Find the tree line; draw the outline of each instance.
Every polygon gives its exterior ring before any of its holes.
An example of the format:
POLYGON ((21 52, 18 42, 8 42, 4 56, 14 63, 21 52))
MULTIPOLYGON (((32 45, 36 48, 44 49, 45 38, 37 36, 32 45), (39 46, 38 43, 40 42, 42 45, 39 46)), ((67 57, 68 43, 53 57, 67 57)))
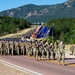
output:
POLYGON ((47 26, 50 27, 54 24, 54 30, 53 37, 54 35, 54 40, 63 40, 66 44, 69 43, 67 44, 71 44, 75 43, 75 18, 60 18, 56 19, 53 19, 49 21, 48 20, 47 26))
MULTIPOLYGON (((75 43, 75 38, 74 40, 75 36, 75 18, 59 18, 57 19, 52 19, 47 22, 47 26, 50 27, 54 24, 54 30, 53 34, 54 38, 53 37, 54 41, 57 40, 62 40, 66 43, 71 44, 75 43)), ((27 28, 31 26, 31 23, 28 21, 24 19, 19 18, 15 18, 4 16, 0 16, 0 36, 7 35, 5 34, 15 33, 20 30, 27 28)))
POLYGON ((31 26, 31 23, 28 21, 24 19, 19 18, 15 18, 4 16, 0 16, 0 36, 7 35, 5 34, 15 33, 20 30, 27 28, 31 26))

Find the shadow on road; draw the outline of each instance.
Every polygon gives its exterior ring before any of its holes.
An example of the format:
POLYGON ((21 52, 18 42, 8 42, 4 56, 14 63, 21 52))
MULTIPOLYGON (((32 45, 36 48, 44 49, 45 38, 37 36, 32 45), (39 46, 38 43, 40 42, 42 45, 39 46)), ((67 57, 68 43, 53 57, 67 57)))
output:
POLYGON ((65 58, 65 60, 75 60, 75 58, 65 58))
POLYGON ((65 66, 75 66, 75 63, 66 63, 65 66))
POLYGON ((75 58, 65 58, 66 62, 65 66, 66 65, 67 66, 75 66, 75 58))

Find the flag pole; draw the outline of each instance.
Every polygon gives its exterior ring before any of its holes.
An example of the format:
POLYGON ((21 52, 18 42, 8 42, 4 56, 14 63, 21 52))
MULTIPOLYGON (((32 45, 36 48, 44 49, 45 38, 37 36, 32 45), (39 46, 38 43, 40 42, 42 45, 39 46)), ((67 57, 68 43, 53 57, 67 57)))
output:
MULTIPOLYGON (((52 36, 52 44, 54 40, 53 34, 54 30, 54 29, 53 27, 52 36)), ((53 25, 54 27, 54 22, 53 25)))

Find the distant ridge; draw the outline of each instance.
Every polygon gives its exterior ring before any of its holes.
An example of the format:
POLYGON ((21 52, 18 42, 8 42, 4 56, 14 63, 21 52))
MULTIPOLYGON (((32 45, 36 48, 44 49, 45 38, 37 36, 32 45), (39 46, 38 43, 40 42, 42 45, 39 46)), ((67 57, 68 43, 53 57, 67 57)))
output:
POLYGON ((56 18, 71 17, 75 17, 75 0, 68 0, 65 2, 60 4, 50 5, 38 5, 30 4, 26 5, 16 8, 15 8, 8 10, 0 12, 0 15, 3 16, 7 16, 19 18, 23 18, 28 20, 29 21, 33 23, 44 22, 46 22, 51 19, 56 18))

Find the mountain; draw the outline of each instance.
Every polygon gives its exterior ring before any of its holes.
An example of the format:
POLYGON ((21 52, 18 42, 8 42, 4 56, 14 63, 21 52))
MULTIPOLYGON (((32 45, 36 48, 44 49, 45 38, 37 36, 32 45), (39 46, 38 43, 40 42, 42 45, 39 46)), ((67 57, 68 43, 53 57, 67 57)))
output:
POLYGON ((19 18, 23 18, 28 20, 29 21, 33 23, 40 22, 46 22, 51 19, 56 18, 71 17, 75 17, 75 0, 68 0, 65 2, 60 4, 50 5, 38 5, 30 4, 22 6, 17 8, 12 8, 14 9, 7 10, 0 12, 0 16, 7 16, 19 18))

